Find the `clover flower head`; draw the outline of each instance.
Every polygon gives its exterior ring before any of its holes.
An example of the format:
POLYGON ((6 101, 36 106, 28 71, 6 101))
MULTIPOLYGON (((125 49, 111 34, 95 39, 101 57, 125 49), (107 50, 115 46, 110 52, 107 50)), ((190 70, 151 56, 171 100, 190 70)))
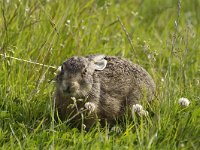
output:
POLYGON ((139 113, 139 112, 143 110, 143 109, 142 105, 138 104, 136 104, 132 106, 132 111, 135 112, 139 113))
POLYGON ((187 98, 180 98, 178 102, 180 106, 186 107, 189 106, 190 102, 187 98))
POLYGON ((133 114, 136 113, 140 116, 146 116, 144 117, 148 116, 149 112, 148 114, 148 111, 144 110, 142 105, 138 104, 136 104, 132 106, 132 112, 133 114))
POLYGON ((144 110, 141 110, 139 113, 139 115, 144 116, 148 116, 149 112, 148 114, 148 111, 144 110))

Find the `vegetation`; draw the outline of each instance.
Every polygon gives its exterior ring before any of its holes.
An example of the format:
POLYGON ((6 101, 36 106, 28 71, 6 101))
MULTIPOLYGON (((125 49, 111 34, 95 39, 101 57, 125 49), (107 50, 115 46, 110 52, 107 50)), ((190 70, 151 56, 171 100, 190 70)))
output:
POLYGON ((65 0, 0 0, 0 69, 0 145, 1 149, 121 149, 198 149, 200 145, 200 51, 200 0, 189 1, 173 0, 125 0, 65 0), (75 128, 71 129, 62 122, 54 122, 53 116, 54 116, 52 104, 54 85, 53 79, 56 68, 66 59, 74 55, 85 55, 95 53, 103 53, 109 55, 121 56, 141 65, 153 76, 157 86, 157 96, 154 103, 151 107, 153 114, 146 118, 137 119, 132 122, 127 121, 123 129, 122 133, 112 132, 107 127, 101 128, 99 126, 95 127, 89 132, 80 131, 75 128), (178 101, 180 97, 185 97, 189 99, 191 103, 188 107, 183 107, 179 106, 178 101), (29 61, 47 65, 47 66, 31 63, 29 61))

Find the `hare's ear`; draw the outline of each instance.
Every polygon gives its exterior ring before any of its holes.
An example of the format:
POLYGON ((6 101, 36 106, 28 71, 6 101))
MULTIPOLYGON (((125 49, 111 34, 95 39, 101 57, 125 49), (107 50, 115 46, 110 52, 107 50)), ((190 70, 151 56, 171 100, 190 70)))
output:
POLYGON ((96 55, 91 57, 92 66, 94 70, 102 70, 106 67, 107 63, 107 60, 103 59, 106 57, 103 55, 96 55))

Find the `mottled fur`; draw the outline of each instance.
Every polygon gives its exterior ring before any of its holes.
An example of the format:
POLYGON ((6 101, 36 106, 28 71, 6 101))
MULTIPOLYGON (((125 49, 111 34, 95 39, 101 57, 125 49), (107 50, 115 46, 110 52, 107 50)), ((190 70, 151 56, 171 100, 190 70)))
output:
MULTIPOLYGON (((155 92, 155 85, 153 80, 149 74, 140 66, 132 63, 124 59, 119 58, 110 56, 96 55, 92 55, 85 57, 73 57, 67 60, 63 63, 61 72, 57 76, 57 83, 55 95, 56 108, 58 109, 59 117, 63 120, 69 118, 75 114, 82 108, 86 107, 90 113, 90 119, 85 119, 85 124, 88 129, 94 122, 97 116, 103 123, 105 119, 110 123, 114 121, 116 118, 120 118, 125 112, 125 108, 134 104, 139 103, 140 100, 145 100, 150 101, 153 99, 155 92), (77 101, 77 107, 69 107, 73 102, 70 97, 74 97, 77 99, 84 99, 87 101, 77 101), (94 63, 100 66, 105 65, 105 68, 98 69, 94 67, 94 63), (100 56, 100 58, 95 58, 100 56)), ((81 116, 77 116, 74 120, 75 121, 79 120, 81 116)))

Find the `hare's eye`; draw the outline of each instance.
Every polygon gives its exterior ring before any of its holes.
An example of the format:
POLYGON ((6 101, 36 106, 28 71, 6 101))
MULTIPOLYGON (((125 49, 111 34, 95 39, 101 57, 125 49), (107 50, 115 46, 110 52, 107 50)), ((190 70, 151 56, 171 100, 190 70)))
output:
POLYGON ((61 69, 61 74, 64 74, 64 68, 62 64, 61 69))
POLYGON ((61 73, 63 70, 63 64, 61 67, 61 73))

